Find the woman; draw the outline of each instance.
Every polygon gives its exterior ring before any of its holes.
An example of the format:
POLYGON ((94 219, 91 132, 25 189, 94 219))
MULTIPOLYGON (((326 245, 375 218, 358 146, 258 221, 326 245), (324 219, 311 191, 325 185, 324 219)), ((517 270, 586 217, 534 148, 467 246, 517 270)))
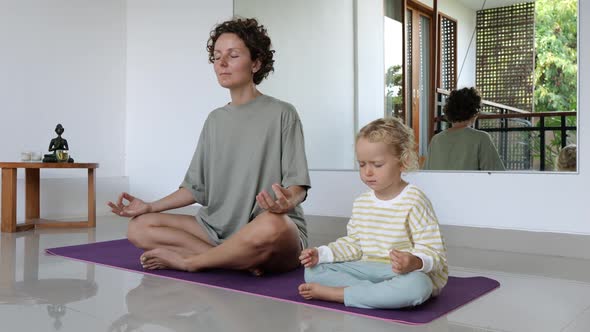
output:
POLYGON ((193 271, 214 268, 249 270, 257 274, 267 271, 277 272, 292 270, 299 265, 298 255, 307 244, 306 224, 300 204, 305 198, 310 185, 301 122, 292 105, 262 94, 256 87, 273 69, 273 51, 265 28, 254 19, 235 19, 219 24, 211 33, 207 47, 219 84, 230 91, 231 102, 211 112, 205 123, 193 158, 184 180, 177 191, 155 202, 147 203, 126 193, 121 194, 116 204, 109 202, 112 211, 120 216, 131 217, 128 229, 128 239, 138 247, 147 251, 141 256, 141 262, 145 269, 175 269, 193 271), (160 213, 170 209, 187 206, 196 202, 203 206, 196 216, 160 213), (275 199, 268 193, 274 191, 275 199), (130 201, 126 206, 122 200, 130 201))
POLYGON ((443 110, 447 119, 453 126, 435 135, 431 141, 424 166, 424 170, 462 170, 503 171, 505 168, 490 136, 487 132, 472 128, 481 109, 481 97, 479 93, 474 87, 467 88, 453 90, 447 100, 443 110))

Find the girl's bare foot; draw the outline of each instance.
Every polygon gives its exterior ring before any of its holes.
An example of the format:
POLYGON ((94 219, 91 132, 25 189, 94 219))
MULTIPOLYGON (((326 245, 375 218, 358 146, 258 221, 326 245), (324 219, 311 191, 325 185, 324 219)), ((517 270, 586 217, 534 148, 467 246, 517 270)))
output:
POLYGON ((331 287, 322 285, 315 283, 305 283, 298 286, 299 294, 307 300, 315 299, 328 301, 340 303, 344 303, 344 287, 331 287))
POLYGON ((161 248, 157 248, 145 252, 141 255, 140 260, 143 268, 150 270, 161 269, 173 269, 185 271, 189 271, 188 265, 184 256, 177 252, 173 251, 169 249, 161 248))

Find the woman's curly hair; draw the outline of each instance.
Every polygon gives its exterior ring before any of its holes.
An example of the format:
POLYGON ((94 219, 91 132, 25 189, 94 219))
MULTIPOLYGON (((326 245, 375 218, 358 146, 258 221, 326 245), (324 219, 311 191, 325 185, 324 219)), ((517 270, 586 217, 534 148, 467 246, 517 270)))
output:
POLYGON ((465 121, 470 119, 479 113, 481 106, 481 97, 477 89, 473 87, 469 88, 466 87, 459 90, 453 90, 448 98, 444 107, 443 111, 448 121, 452 123, 465 121))
POLYGON ((356 143, 361 138, 365 138, 373 143, 381 142, 387 145, 394 156, 399 158, 404 171, 412 171, 418 169, 418 158, 415 140, 413 130, 407 126, 399 118, 382 118, 373 121, 363 127, 356 136, 356 143))
POLYGON ((210 37, 207 43, 207 49, 210 63, 214 63, 214 48, 217 40, 223 33, 234 33, 242 40, 250 52, 252 61, 260 60, 261 65, 260 69, 253 75, 253 81, 257 86, 260 82, 267 77, 269 73, 274 71, 274 63, 273 56, 275 51, 271 49, 271 41, 264 26, 258 24, 257 20, 253 18, 236 18, 219 24, 210 32, 210 37))

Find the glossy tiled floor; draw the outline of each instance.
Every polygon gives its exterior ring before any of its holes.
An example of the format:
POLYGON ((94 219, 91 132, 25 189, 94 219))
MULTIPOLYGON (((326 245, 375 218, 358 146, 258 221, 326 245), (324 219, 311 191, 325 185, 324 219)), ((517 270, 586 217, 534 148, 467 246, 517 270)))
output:
MULTIPOLYGON (((442 331, 558 331, 575 332, 590 331, 590 261, 554 257, 450 247, 451 275, 462 276, 482 275, 498 279, 502 284, 501 288, 430 324, 422 326, 411 326, 389 323, 216 289, 78 262, 43 254, 45 248, 124 238, 126 221, 116 217, 100 217, 96 230, 52 231, 41 231, 1 235, 0 307, 0 331, 81 331, 85 332, 102 331, 278 331, 442 331)), ((310 218, 311 245, 320 244, 332 237, 328 228, 310 218)), ((341 228, 332 236, 340 235, 341 228)))

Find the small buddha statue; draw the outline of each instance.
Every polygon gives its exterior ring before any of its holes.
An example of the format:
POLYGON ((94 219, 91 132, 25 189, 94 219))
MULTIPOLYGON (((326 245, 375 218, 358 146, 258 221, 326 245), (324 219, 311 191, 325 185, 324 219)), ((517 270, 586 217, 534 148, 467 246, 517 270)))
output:
POLYGON ((61 137, 64 131, 62 124, 57 124, 55 131, 58 136, 52 139, 49 146, 48 150, 53 153, 44 155, 43 162, 67 162, 72 163, 75 161, 68 154, 69 147, 66 139, 61 137))

